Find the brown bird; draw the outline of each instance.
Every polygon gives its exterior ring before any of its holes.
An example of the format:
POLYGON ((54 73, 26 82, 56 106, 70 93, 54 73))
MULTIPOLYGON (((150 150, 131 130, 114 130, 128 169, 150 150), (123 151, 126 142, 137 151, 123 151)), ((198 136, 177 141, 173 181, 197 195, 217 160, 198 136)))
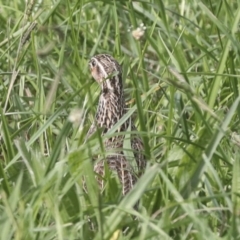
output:
MULTIPOLYGON (((91 126, 86 137, 88 138, 95 132, 98 127, 103 129, 102 135, 104 135, 126 114, 126 110, 123 90, 122 77, 122 69, 118 62, 111 56, 107 54, 100 54, 91 58, 89 62, 89 66, 93 77, 99 84, 101 87, 101 93, 99 99, 95 120, 95 121, 91 126)), ((104 187, 105 163, 110 170, 116 172, 122 185, 122 194, 125 195, 130 191, 140 175, 142 174, 146 167, 146 161, 143 152, 143 145, 141 139, 136 134, 132 134, 130 139, 133 152, 134 159, 131 159, 131 156, 125 156, 123 150, 123 146, 125 138, 125 134, 118 134, 120 135, 108 138, 104 141, 104 145, 106 152, 111 152, 106 155, 105 159, 99 161, 95 160, 94 170, 99 176, 97 180, 101 189, 105 188, 104 187), (130 161, 136 161, 136 167, 134 168, 130 161)), ((116 132, 136 131, 136 128, 129 117, 121 126, 120 126, 116 132)))

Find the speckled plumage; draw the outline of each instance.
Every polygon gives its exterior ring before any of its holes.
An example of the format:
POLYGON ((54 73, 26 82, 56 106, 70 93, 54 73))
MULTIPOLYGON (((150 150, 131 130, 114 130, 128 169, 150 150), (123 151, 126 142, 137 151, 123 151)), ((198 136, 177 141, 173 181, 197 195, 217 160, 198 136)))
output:
MULTIPOLYGON (((95 132, 97 127, 101 127, 103 130, 103 135, 115 125, 122 117, 126 112, 123 90, 122 79, 122 69, 118 62, 111 56, 107 54, 100 54, 90 58, 89 65, 93 78, 101 85, 101 92, 97 109, 95 120, 88 132, 87 137, 88 138, 95 132)), ((122 191, 123 195, 127 194, 132 188, 135 183, 146 167, 146 162, 143 153, 143 145, 141 139, 135 134, 130 136, 131 146, 136 163, 137 168, 133 170, 133 166, 130 162, 133 160, 123 154, 123 147, 125 135, 114 136, 105 140, 104 145, 106 152, 111 150, 111 154, 108 154, 105 159, 94 162, 94 170, 98 175, 103 176, 105 175, 105 164, 107 164, 110 170, 116 172, 122 185, 122 191)), ((130 118, 122 124, 116 132, 126 132, 130 126, 131 131, 137 131, 130 118)), ((104 181, 102 177, 97 177, 98 182, 101 189, 104 189, 104 181)))

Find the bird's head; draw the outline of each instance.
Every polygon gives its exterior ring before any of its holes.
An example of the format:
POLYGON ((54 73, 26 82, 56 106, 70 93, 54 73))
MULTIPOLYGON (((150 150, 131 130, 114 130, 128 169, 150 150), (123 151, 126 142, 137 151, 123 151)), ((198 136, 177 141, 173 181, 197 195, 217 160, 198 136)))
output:
POLYGON ((108 90, 112 90, 114 91, 118 89, 119 91, 122 87, 122 71, 121 67, 117 61, 111 56, 107 54, 100 54, 91 58, 89 62, 89 66, 90 68, 91 74, 96 81, 102 86, 102 89, 108 90))

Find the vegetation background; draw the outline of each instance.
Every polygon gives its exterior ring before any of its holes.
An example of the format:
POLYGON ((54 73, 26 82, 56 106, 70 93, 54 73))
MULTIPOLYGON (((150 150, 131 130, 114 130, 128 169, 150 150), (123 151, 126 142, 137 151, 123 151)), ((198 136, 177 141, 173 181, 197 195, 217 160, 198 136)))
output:
POLYGON ((236 0, 229 1, 223 0, 147 0, 143 1, 103 0, 99 1, 89 0, 48 0, 42 1, 0 0, 0 201, 0 239, 113 239, 240 239, 240 107, 239 103, 240 49, 239 38, 240 2, 236 0), (93 119, 100 90, 89 74, 88 59, 96 53, 110 53, 123 65, 125 92, 129 110, 125 119, 133 114, 138 129, 144 141, 146 155, 149 167, 130 193, 122 199, 116 188, 116 182, 111 181, 103 196, 98 192, 91 164, 91 153, 100 153, 101 139, 97 136, 84 144, 84 137, 93 119), (83 174, 88 176, 88 196, 83 192, 81 183, 83 174), (138 211, 131 207, 141 198, 138 211))

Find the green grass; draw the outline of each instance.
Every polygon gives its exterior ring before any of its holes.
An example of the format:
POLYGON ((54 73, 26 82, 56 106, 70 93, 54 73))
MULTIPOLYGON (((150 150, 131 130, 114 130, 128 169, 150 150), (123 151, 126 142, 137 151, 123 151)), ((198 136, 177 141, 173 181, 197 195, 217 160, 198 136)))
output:
MULTIPOLYGON (((22 0, 0 1, 0 192, 0 239, 113 239, 201 239, 240 239, 240 99, 239 95, 240 59, 239 29, 240 13, 239 1, 174 0, 118 1, 107 0, 103 1, 55 1, 45 0, 27 4, 22 0), (99 193, 91 163, 92 155, 104 154, 99 133, 95 134, 89 141, 85 142, 85 135, 94 117, 100 89, 89 74, 88 59, 96 53, 110 53, 123 65, 125 93, 129 109, 122 122, 132 115, 144 143, 148 166, 146 171, 129 194, 122 199, 116 180, 110 178, 104 195, 99 193), (131 34, 142 22, 146 28, 144 35, 138 40, 131 34), (82 175, 87 177, 88 196, 82 189, 82 175), (139 210, 132 208, 140 198, 139 210), (74 119, 73 123, 68 120, 70 115, 74 119)), ((115 134, 112 130, 108 135, 115 134)))

